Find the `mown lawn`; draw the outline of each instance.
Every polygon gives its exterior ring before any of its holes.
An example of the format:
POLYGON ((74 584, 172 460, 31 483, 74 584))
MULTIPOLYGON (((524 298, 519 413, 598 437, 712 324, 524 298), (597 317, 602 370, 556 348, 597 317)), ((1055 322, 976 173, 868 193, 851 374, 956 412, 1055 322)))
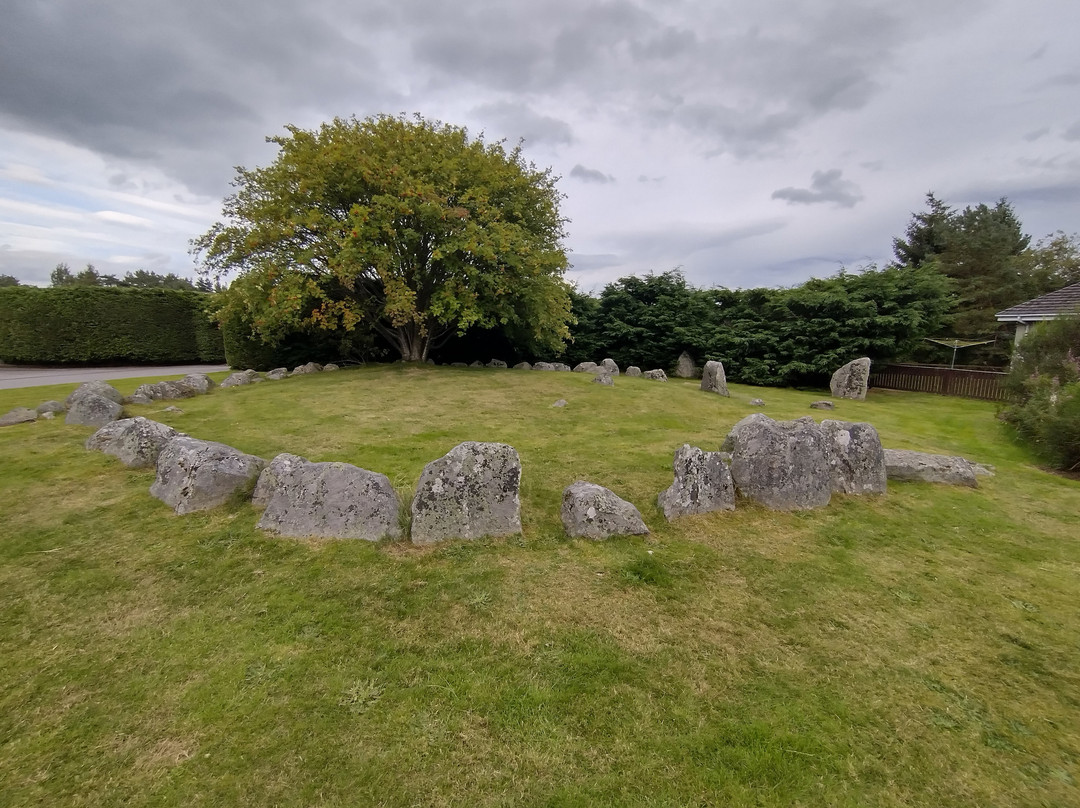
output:
MULTIPOLYGON (((579 374, 382 366, 269 382, 180 402, 184 415, 163 414, 161 405, 128 409, 268 458, 285 450, 316 460, 342 460, 388 474, 407 501, 424 464, 466 439, 513 444, 523 458, 522 538, 435 546, 271 539, 255 529, 256 511, 244 504, 180 518, 146 493, 153 476, 81 448, 91 430, 43 421, 0 431, 0 805, 479 806, 714 806, 1075 806, 1080 793, 1080 483, 1042 472, 997 424, 993 405, 917 394, 874 392, 866 402, 841 402, 832 414, 807 409, 822 393, 733 387, 730 400, 699 392, 695 384, 620 378, 608 389, 579 374), (666 524, 655 505, 657 493, 671 483, 672 452, 685 441, 712 450, 759 395, 771 417, 835 417, 874 423, 887 446, 962 454, 999 470, 977 490, 895 483, 885 498, 836 497, 828 509, 781 515, 754 507, 666 524), (578 478, 600 483, 638 504, 653 535, 598 543, 564 539, 558 517, 561 490, 578 478)), ((0 391, 0 412, 68 393, 70 387, 0 391)), ((127 394, 143 379, 115 382, 127 394)))

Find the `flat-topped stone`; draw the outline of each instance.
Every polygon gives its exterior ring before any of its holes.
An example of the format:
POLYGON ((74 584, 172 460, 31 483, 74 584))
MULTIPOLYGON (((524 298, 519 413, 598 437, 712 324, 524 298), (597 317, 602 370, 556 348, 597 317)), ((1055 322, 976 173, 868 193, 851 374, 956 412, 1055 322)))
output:
POLYGON ((150 490, 151 495, 167 504, 179 515, 204 510, 222 505, 255 482, 266 463, 262 458, 247 454, 227 445, 180 435, 169 441, 160 451, 156 465, 157 476, 150 490))
POLYGON ((179 434, 174 428, 140 416, 114 421, 98 429, 85 443, 85 449, 99 451, 116 458, 129 468, 145 468, 155 466, 161 451, 166 444, 179 434))
POLYGON ((661 369, 655 369, 643 372, 643 377, 650 380, 660 381, 664 382, 668 381, 665 371, 661 369))
POLYGON ((123 413, 122 406, 117 402, 92 392, 82 394, 69 402, 65 420, 65 424, 91 426, 97 428, 121 418, 123 413))
POLYGON ((825 433, 809 416, 792 421, 778 422, 761 413, 755 413, 747 416, 734 425, 720 449, 731 454, 730 470, 738 494, 773 510, 798 510, 826 506, 832 496, 825 433))
POLYGON ((562 497, 561 518, 566 534, 571 537, 581 537, 598 540, 618 535, 647 535, 649 531, 636 506, 620 498, 607 488, 584 481, 578 481, 566 488, 562 497))
POLYGON ((70 408, 71 404, 78 398, 85 395, 94 394, 105 398, 117 404, 121 404, 123 399, 122 395, 116 388, 104 381, 97 380, 83 383, 67 397, 64 403, 66 408, 70 408))
POLYGON ((977 473, 974 464, 962 457, 925 453, 909 450, 884 449, 884 457, 887 479, 897 481, 916 481, 968 486, 974 488, 978 488, 977 473))
POLYGON ((38 417, 38 411, 24 407, 16 407, 0 417, 0 427, 5 426, 10 426, 22 423, 35 422, 38 417))

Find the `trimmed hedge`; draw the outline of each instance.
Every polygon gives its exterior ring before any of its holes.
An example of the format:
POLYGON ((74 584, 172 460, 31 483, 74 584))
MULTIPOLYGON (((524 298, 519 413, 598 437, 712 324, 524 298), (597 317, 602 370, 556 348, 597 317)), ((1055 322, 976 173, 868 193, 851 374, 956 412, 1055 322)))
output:
POLYGON ((209 296, 203 293, 179 290, 127 288, 77 287, 43 288, 19 286, 0 289, 0 360, 11 363, 108 363, 127 362, 139 364, 206 362, 223 362, 225 357, 221 332, 205 312, 209 296))

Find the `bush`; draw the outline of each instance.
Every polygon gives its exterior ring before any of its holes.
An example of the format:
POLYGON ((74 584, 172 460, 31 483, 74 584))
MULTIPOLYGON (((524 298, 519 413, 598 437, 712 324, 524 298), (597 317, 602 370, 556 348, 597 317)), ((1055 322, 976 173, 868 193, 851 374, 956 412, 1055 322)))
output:
POLYGON ((1080 469, 1080 316, 1045 323, 1035 328, 1021 343, 1016 352, 1006 385, 1018 401, 1003 411, 1002 418, 1013 425, 1022 439, 1055 468, 1074 471, 1080 469))
POLYGON ((15 363, 112 363, 129 362, 139 364, 202 362, 221 362, 224 358, 222 335, 207 313, 208 295, 196 292, 160 289, 83 287, 43 288, 19 286, 0 289, 0 360, 15 363))
POLYGON ((226 312, 218 312, 222 316, 221 331, 224 341, 224 359, 232 368, 264 371, 279 367, 293 368, 310 361, 322 363, 348 361, 384 361, 392 355, 389 346, 379 342, 373 335, 358 330, 348 332, 313 330, 288 333, 281 337, 277 343, 266 343, 243 320, 226 312))

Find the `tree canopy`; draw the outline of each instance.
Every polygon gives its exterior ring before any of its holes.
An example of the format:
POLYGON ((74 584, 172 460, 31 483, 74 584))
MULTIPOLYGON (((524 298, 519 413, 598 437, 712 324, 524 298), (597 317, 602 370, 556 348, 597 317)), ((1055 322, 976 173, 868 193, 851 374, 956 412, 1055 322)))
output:
POLYGON ((51 273, 51 287, 70 287, 74 286, 93 287, 110 287, 170 289, 193 291, 213 291, 212 287, 203 282, 197 286, 187 279, 172 273, 164 275, 141 269, 126 273, 122 279, 110 274, 100 274, 92 264, 88 263, 85 269, 77 273, 72 273, 68 265, 61 261, 51 273))
POLYGON ((279 147, 277 159, 266 168, 237 169, 234 192, 223 201, 223 219, 191 244, 207 275, 239 274, 225 295, 222 318, 241 319, 270 344, 297 330, 371 328, 393 344, 405 360, 422 361, 439 340, 472 327, 504 329, 536 350, 559 352, 569 334, 570 295, 563 276, 568 264, 563 244, 565 219, 560 216, 555 176, 524 161, 520 150, 470 137, 465 129, 420 118, 381 116, 362 120, 337 118, 312 132, 289 125, 288 134, 267 139, 279 147))

